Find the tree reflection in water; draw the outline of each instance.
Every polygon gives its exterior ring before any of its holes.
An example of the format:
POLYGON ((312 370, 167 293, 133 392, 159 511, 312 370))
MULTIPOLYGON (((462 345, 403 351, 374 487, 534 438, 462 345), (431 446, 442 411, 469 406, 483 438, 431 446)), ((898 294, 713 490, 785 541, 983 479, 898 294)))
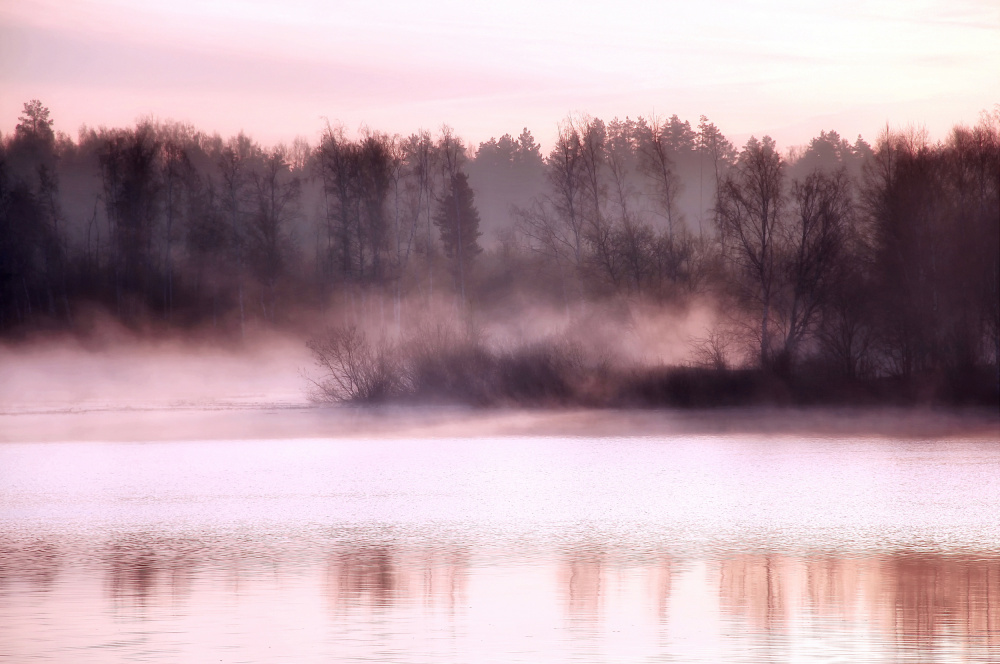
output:
MULTIPOLYGON (((671 620, 709 604, 703 619, 712 622, 724 643, 711 661, 729 661, 749 647, 763 660, 786 657, 798 643, 819 643, 832 654, 849 656, 860 637, 884 659, 915 653, 985 662, 1000 649, 1000 557, 994 552, 787 553, 718 554, 701 558, 653 551, 643 555, 581 543, 532 553, 530 564, 513 552, 507 558, 487 556, 477 545, 423 546, 388 540, 316 541, 296 547, 211 537, 166 537, 135 534, 114 537, 86 552, 74 540, 38 538, 0 540, 0 650, 26 654, 23 635, 33 633, 56 648, 82 645, 97 632, 109 643, 130 625, 162 626, 163 632, 142 628, 143 638, 154 652, 158 638, 173 638, 207 619, 228 638, 249 644, 274 635, 270 617, 287 606, 319 609, 308 617, 321 636, 324 623, 334 627, 328 642, 301 646, 336 652, 348 627, 361 653, 369 640, 390 639, 399 654, 408 652, 406 644, 432 630, 435 652, 474 656, 492 627, 477 623, 484 614, 510 630, 503 639, 523 639, 524 652, 586 654, 597 661, 614 661, 617 628, 630 621, 642 624, 635 633, 648 642, 629 644, 626 654, 667 652, 696 661, 710 661, 709 653, 685 652, 686 645, 671 638, 671 620), (525 615, 538 622, 534 634, 550 641, 527 639, 525 615), (518 590, 500 598, 495 592, 505 584, 518 590), (254 635, 245 620, 265 631, 254 635)), ((175 652, 199 652, 207 643, 174 644, 175 652)), ((507 647, 499 639, 487 647, 507 647)))
POLYGON ((428 607, 454 609, 464 596, 468 569, 468 555, 464 548, 407 551, 391 545, 381 544, 340 547, 328 556, 326 570, 326 587, 332 610, 338 612, 353 608, 388 609, 398 602, 408 603, 419 602, 428 607))
POLYGON ((803 611, 810 615, 853 623, 866 618, 876 624, 886 640, 893 640, 899 647, 934 652, 942 640, 957 640, 961 643, 990 650, 1000 646, 1000 559, 993 555, 898 552, 879 556, 821 556, 741 555, 725 559, 719 563, 720 602, 726 611, 745 618, 752 630, 764 633, 780 632, 787 629, 794 614, 803 611))

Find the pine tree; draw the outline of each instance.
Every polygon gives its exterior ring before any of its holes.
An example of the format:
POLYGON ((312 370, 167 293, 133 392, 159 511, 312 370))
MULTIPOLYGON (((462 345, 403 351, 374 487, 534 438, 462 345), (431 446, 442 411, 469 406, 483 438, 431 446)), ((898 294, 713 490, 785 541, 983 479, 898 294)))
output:
POLYGON ((18 117, 19 123, 15 129, 15 135, 22 139, 28 137, 41 142, 51 144, 56 139, 52 129, 53 122, 48 108, 43 106, 39 100, 34 99, 23 104, 22 115, 18 117))
POLYGON ((441 241, 464 300, 466 281, 472 261, 483 250, 478 243, 480 218, 474 202, 474 194, 468 183, 468 176, 458 171, 451 179, 450 187, 446 196, 441 199, 435 221, 440 233, 441 241))

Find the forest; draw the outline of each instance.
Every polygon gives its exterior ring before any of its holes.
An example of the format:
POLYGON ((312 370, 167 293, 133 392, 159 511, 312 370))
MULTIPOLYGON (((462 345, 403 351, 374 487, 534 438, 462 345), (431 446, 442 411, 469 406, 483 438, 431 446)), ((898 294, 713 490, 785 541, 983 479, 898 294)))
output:
POLYGON ((318 362, 310 383, 318 400, 445 400, 478 404, 707 406, 764 403, 999 403, 1000 376, 1000 106, 934 143, 922 129, 884 129, 872 143, 825 131, 804 146, 781 152, 768 135, 736 146, 703 115, 695 126, 675 116, 604 120, 579 114, 561 121, 553 147, 544 151, 528 129, 469 146, 448 127, 404 136, 326 124, 315 146, 301 138, 288 145, 262 146, 244 133, 223 139, 185 124, 143 120, 124 128, 81 128, 76 139, 56 130, 49 111, 38 99, 26 102, 13 134, 0 136, 0 340, 11 346, 64 335, 96 340, 109 322, 142 337, 173 335, 235 345, 268 329, 301 336, 318 362), (634 341, 637 328, 668 331, 672 321, 687 321, 671 354, 634 341))

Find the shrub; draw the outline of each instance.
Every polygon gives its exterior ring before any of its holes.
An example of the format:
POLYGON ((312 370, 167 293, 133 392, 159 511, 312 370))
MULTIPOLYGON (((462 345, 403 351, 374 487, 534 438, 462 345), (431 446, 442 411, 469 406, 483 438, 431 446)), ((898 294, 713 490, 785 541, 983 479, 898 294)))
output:
POLYGON ((318 380, 309 379, 314 387, 312 397, 320 401, 351 401, 372 403, 384 401, 402 393, 404 385, 402 368, 395 348, 383 339, 373 346, 355 326, 342 326, 329 329, 322 335, 309 341, 307 345, 323 374, 318 380))

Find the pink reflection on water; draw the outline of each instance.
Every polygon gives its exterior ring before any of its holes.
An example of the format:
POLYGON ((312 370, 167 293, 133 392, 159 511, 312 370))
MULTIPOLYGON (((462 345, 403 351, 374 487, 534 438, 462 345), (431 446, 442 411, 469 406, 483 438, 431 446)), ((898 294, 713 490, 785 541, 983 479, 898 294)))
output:
POLYGON ((922 653, 927 658, 986 663, 1000 649, 1000 557, 980 553, 802 554, 727 555, 720 558, 623 557, 582 541, 563 551, 535 551, 531 564, 516 556, 498 562, 466 547, 429 549, 389 543, 376 546, 329 545, 329 553, 311 560, 294 548, 267 547, 267 556, 253 541, 204 543, 194 539, 147 539, 137 535, 95 546, 94 556, 80 556, 81 542, 53 541, 5 542, 0 552, 0 648, 21 662, 76 651, 75 661, 123 661, 141 654, 152 662, 221 656, 224 661, 274 661, 274 656, 324 662, 385 655, 394 661, 572 661, 583 656, 596 662, 670 655, 688 661, 769 661, 811 648, 818 657, 866 661, 896 661, 906 653, 922 653))
MULTIPOLYGON (((178 440, 158 442, 16 442, 0 444, 0 648, 15 661, 279 661, 564 661, 615 662, 662 658, 717 663, 802 659, 886 662, 904 660, 995 661, 1000 631, 1000 447, 990 435, 925 438, 830 434, 808 437, 769 422, 750 421, 747 433, 686 432, 697 424, 678 416, 626 414, 634 429, 604 413, 605 425, 633 436, 566 435, 559 427, 586 426, 596 435, 601 416, 549 420, 557 435, 499 436, 496 429, 540 422, 536 414, 492 414, 477 423, 494 428, 492 437, 457 437, 457 429, 476 421, 440 413, 385 422, 380 435, 259 439, 178 440), (422 435, 393 437, 405 425, 422 435)), ((346 422, 325 412, 246 408, 223 412, 227 428, 245 419, 280 428, 346 422)), ((105 423, 137 422, 126 412, 105 414, 105 423)), ((367 414, 350 426, 365 427, 367 414)))

